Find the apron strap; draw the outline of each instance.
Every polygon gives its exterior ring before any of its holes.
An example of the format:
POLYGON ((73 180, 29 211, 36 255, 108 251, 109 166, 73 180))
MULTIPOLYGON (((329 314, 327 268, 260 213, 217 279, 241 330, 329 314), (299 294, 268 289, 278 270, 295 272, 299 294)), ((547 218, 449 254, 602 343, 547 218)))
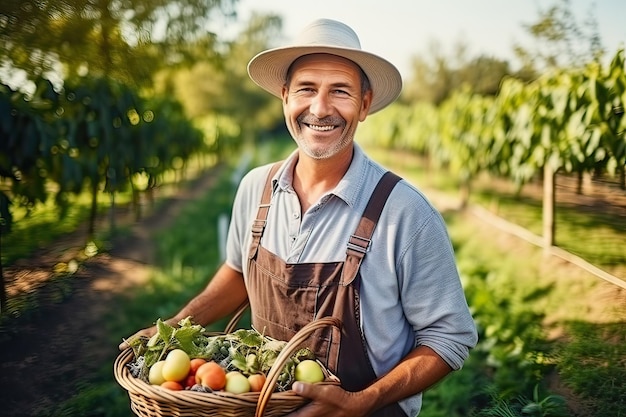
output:
POLYGON ((249 259, 252 259, 256 255, 266 223, 267 216, 269 212, 273 190, 272 183, 272 179, 282 164, 282 160, 273 164, 267 176, 260 204, 259 204, 256 218, 253 222, 252 227, 252 241, 249 250, 249 259))
POLYGON ((388 170, 379 181, 372 194, 354 234, 350 236, 347 246, 347 255, 343 270, 341 281, 343 285, 348 285, 355 279, 363 259, 370 246, 373 233, 389 195, 397 183, 401 178, 388 170))

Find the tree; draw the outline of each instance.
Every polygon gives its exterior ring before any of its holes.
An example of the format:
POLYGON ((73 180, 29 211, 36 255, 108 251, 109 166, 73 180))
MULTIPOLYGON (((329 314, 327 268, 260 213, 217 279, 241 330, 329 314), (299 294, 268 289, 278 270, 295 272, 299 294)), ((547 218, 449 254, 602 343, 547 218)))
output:
POLYGON ((62 79, 83 75, 111 77, 128 85, 143 86, 150 84, 152 73, 159 68, 185 59, 188 53, 182 45, 210 32, 210 21, 215 18, 215 10, 219 10, 224 16, 234 16, 234 6, 238 0, 61 0, 54 1, 5 0, 0 5, 0 50, 1 64, 13 70, 18 69, 25 71, 31 80, 36 76, 62 72, 62 79))
POLYGON ((580 67, 592 61, 598 61, 604 53, 594 13, 593 7, 591 7, 586 19, 582 24, 578 22, 572 8, 570 0, 558 0, 556 3, 544 10, 539 10, 539 16, 536 22, 523 26, 534 41, 534 45, 530 47, 525 47, 520 44, 514 45, 514 51, 521 61, 524 68, 532 68, 537 71, 542 71, 547 69, 569 67, 580 67))
POLYGON ((158 74, 154 90, 160 94, 168 92, 178 98, 183 105, 188 116, 197 120, 202 124, 213 126, 215 141, 214 145, 225 152, 235 146, 251 140, 257 136, 259 132, 271 130, 282 123, 280 101, 262 90, 251 81, 247 74, 247 64, 251 57, 260 51, 270 46, 272 41, 280 37, 282 22, 279 17, 272 15, 260 15, 254 14, 242 31, 234 39, 225 45, 223 53, 217 56, 197 60, 193 65, 165 69, 158 74), (226 133, 236 126, 236 134, 226 133))
POLYGON ((413 58, 413 76, 407 83, 402 96, 402 101, 406 103, 421 101, 426 101, 438 105, 442 103, 457 91, 464 89, 476 94, 493 96, 497 94, 501 82, 504 77, 512 74, 508 61, 485 55, 479 55, 473 58, 467 57, 467 47, 464 43, 460 43, 455 46, 454 52, 450 57, 444 54, 439 43, 434 40, 429 47, 429 57, 417 56, 413 58))
MULTIPOLYGON (((23 93, 14 90, 4 84, 0 84, 0 165, 0 243, 3 235, 11 231, 13 216, 10 207, 14 203, 11 198, 17 195, 19 204, 30 209, 38 202, 43 202, 47 199, 48 193, 43 180, 51 168, 49 149, 56 139, 55 124, 49 120, 55 109, 58 98, 50 83, 41 79, 33 96, 28 101, 23 93)), ((6 311, 6 295, 0 251, 0 311, 6 311)))

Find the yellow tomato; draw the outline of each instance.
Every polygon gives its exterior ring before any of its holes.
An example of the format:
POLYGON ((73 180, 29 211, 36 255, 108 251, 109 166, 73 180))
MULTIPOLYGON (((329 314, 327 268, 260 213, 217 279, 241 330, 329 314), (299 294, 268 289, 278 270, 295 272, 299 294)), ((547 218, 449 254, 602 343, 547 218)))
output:
POLYGON ((162 373, 163 366, 166 362, 163 360, 157 362, 150 367, 149 374, 149 380, 150 384, 157 385, 161 385, 165 380, 162 373))
POLYGON ((188 376, 190 369, 190 359, 186 352, 180 349, 171 350, 166 357, 162 370, 163 378, 167 381, 183 381, 188 376))

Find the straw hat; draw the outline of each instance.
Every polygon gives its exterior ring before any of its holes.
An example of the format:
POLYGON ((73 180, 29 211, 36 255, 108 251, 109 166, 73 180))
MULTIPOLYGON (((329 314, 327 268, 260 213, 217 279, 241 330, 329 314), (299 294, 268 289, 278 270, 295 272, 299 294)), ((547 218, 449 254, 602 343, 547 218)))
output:
POLYGON ((362 50, 357 34, 348 26, 338 21, 327 19, 319 19, 308 25, 295 40, 291 45, 272 49, 262 52, 253 57, 248 65, 248 73, 251 79, 263 89, 280 98, 282 88, 285 82, 288 68, 296 59, 304 55, 316 53, 328 53, 349 59, 359 65, 369 79, 373 93, 373 99, 369 113, 374 113, 392 103, 399 96, 402 86, 401 76, 397 68, 386 60, 374 54, 362 50))

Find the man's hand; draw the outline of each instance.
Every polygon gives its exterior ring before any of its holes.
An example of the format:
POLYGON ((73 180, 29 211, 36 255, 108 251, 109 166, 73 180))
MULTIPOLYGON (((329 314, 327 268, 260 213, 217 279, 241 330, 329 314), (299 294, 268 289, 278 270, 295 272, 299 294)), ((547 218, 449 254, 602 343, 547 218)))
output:
POLYGON ((151 338, 155 333, 156 335, 157 329, 155 325, 151 327, 140 330, 128 338, 124 339, 119 345, 118 348, 122 351, 130 347, 129 343, 137 339, 142 337, 151 338))
POLYGON ((334 384, 311 384, 300 382, 295 382, 292 389, 299 395, 311 399, 311 402, 294 412, 289 414, 288 417, 319 417, 323 416, 344 417, 359 417, 366 416, 372 412, 370 408, 372 403, 367 401, 366 397, 360 392, 349 392, 334 384))
MULTIPOLYGON (((195 323, 203 325, 214 322, 234 312, 247 298, 247 293, 242 273, 233 269, 224 263, 219 269, 202 292, 195 297, 178 313, 169 319, 164 321, 172 326, 176 327, 181 320, 187 317, 192 317, 195 323)), ((128 343, 142 336, 149 338, 153 336, 157 331, 156 325, 138 331, 120 344, 118 349, 123 350, 129 347, 128 343)))

